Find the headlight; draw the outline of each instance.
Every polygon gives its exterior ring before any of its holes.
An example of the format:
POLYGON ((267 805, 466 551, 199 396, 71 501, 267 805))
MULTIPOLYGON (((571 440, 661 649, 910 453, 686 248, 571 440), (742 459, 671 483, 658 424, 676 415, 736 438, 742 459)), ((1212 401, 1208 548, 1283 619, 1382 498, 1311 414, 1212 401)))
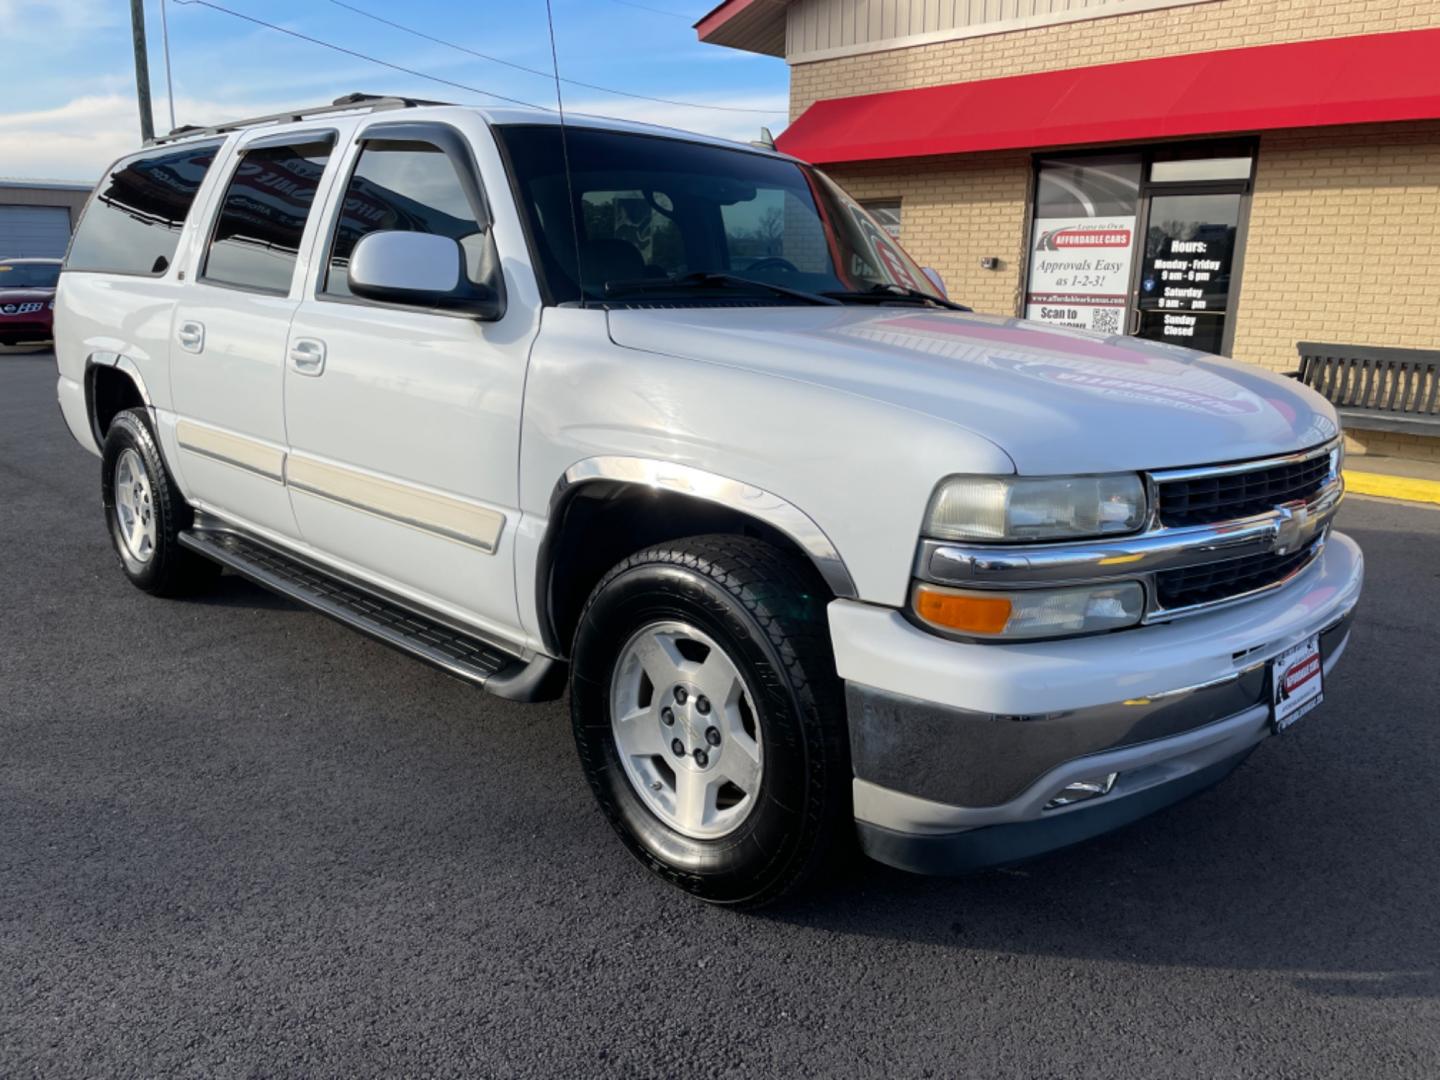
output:
POLYGON ((927 516, 925 536, 938 539, 976 541, 1068 540, 1134 532, 1143 525, 1146 513, 1145 487, 1138 473, 1108 475, 1034 478, 1024 477, 955 476, 943 481, 933 496, 927 516))
POLYGON ((963 590, 922 583, 916 584, 912 604, 917 617, 936 629, 973 637, 1012 640, 1102 632, 1139 624, 1144 612, 1144 591, 1136 581, 1113 584, 1030 590, 963 590))

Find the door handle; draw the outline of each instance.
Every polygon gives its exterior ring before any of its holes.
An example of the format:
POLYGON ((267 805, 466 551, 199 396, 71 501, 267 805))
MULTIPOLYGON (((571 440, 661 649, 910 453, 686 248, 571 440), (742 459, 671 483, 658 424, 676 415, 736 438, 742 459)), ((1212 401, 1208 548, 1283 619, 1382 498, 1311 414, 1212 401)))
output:
POLYGON ((197 354, 203 351, 205 334, 205 330, 202 323, 195 321, 185 321, 180 324, 177 331, 177 339, 182 349, 197 354))
POLYGON ((324 342, 316 339, 298 338, 290 345, 289 358, 292 366, 297 373, 309 376, 318 376, 323 373, 326 356, 326 348, 324 342))

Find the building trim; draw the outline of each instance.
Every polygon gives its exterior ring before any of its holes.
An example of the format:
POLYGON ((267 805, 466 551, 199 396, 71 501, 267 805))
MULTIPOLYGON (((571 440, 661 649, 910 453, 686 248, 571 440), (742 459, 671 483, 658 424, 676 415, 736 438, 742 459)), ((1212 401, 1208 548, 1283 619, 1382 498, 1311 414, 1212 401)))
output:
POLYGON ((1085 7, 1072 10, 1011 18, 982 23, 870 41, 804 52, 791 52, 787 33, 786 61, 793 65, 803 64, 860 55, 866 55, 1029 30, 1051 26, 1119 17, 1178 7, 1200 7, 1219 0, 1112 0, 1101 7, 1085 7))
POLYGON ((788 0, 724 0, 698 20, 694 25, 699 42, 730 47, 745 51, 781 57, 785 54, 787 9, 788 0))

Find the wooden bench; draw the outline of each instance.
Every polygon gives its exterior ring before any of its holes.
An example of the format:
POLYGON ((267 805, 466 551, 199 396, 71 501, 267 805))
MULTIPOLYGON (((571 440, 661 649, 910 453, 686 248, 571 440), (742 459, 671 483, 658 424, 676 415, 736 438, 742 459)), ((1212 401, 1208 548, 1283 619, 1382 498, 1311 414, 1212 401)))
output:
POLYGON ((1440 435, 1440 351, 1303 342, 1297 345, 1301 367, 1291 375, 1326 397, 1335 406, 1346 428, 1440 435))

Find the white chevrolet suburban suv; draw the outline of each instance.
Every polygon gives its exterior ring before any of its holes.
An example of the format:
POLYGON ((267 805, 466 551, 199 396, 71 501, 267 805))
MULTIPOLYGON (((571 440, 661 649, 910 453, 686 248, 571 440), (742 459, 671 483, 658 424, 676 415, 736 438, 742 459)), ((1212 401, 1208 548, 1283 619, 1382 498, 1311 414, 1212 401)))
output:
POLYGON ((1246 364, 1169 346, 969 313, 826 176, 783 154, 654 128, 353 95, 325 108, 176 133, 117 163, 96 188, 67 255, 54 316, 60 405, 73 436, 102 459, 103 510, 123 570, 139 588, 162 597, 201 589, 225 566, 506 698, 538 701, 569 693, 580 763, 604 812, 629 850, 660 876, 711 902, 747 906, 773 899, 831 861, 853 837, 875 859, 914 871, 953 873, 1015 862, 1123 825, 1220 780, 1265 739, 1312 709, 1345 645, 1364 575, 1360 549, 1330 526, 1342 493, 1340 433, 1333 408, 1302 385, 1246 364))

